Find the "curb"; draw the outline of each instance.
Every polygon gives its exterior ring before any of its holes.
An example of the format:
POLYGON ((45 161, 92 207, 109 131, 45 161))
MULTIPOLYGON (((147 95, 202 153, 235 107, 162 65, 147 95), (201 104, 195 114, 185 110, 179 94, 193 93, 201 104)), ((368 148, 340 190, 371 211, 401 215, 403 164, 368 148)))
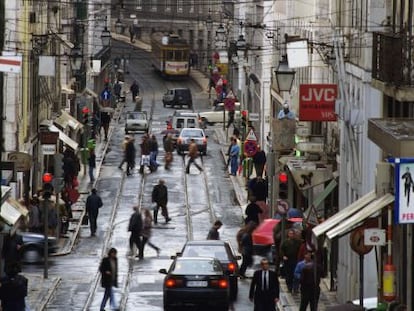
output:
POLYGON ((36 306, 35 311, 40 311, 45 309, 48 303, 53 295, 55 290, 60 283, 61 281, 61 277, 56 277, 53 281, 53 282, 52 286, 50 286, 45 296, 46 297, 42 297, 40 305, 36 306))

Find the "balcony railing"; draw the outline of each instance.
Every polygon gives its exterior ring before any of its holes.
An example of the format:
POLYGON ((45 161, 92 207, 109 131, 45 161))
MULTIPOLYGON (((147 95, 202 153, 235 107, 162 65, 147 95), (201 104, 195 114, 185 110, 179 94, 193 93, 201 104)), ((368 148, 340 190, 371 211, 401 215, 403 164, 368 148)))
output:
POLYGON ((412 53, 414 46, 414 37, 407 34, 400 34, 375 32, 373 35, 373 46, 372 69, 372 78, 383 82, 397 86, 410 86, 414 85, 413 66, 413 58, 412 53))

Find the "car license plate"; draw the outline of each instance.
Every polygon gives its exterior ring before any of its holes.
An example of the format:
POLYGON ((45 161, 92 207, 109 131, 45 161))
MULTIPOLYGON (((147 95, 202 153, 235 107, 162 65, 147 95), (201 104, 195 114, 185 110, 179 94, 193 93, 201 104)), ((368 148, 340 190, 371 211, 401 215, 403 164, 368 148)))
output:
POLYGON ((188 281, 187 284, 188 287, 207 287, 207 281, 188 281))

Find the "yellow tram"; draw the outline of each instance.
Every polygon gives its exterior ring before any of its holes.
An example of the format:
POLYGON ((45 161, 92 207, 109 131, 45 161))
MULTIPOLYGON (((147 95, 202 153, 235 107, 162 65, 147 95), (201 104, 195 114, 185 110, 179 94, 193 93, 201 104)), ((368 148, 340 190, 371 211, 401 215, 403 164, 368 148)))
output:
POLYGON ((190 70, 190 47, 186 41, 175 34, 166 35, 161 33, 154 33, 151 37, 151 45, 152 49, 151 56, 151 61, 154 69, 160 72, 163 77, 188 77, 190 70))

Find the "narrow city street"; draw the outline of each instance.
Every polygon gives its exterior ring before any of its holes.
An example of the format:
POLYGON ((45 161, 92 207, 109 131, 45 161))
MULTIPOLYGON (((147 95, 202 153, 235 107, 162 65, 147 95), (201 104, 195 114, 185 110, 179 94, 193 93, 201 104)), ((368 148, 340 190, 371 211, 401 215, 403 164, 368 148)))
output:
MULTIPOLYGON (((183 158, 175 153, 172 168, 167 171, 163 166, 162 136, 161 131, 166 128, 165 122, 174 110, 170 108, 163 108, 161 101, 162 94, 170 87, 184 86, 191 88, 195 109, 209 109, 208 94, 192 80, 180 81, 166 81, 153 72, 144 51, 135 50, 129 67, 130 73, 125 80, 127 86, 134 80, 138 81, 143 99, 143 109, 151 115, 151 123, 150 132, 156 136, 160 146, 160 151, 157 161, 161 164, 155 173, 145 172, 143 176, 138 173, 138 164, 132 176, 126 176, 125 171, 118 169, 122 155, 121 143, 124 137, 124 122, 125 112, 134 110, 135 106, 129 94, 118 122, 113 120, 114 127, 96 186, 104 204, 99 213, 97 237, 91 237, 88 225, 82 227, 79 239, 70 255, 52 258, 49 274, 61 276, 61 281, 46 309, 51 310, 64 310, 69 304, 72 310, 98 310, 103 294, 98 277, 98 267, 101 259, 110 247, 117 247, 119 262, 119 290, 117 294, 125 310, 162 310, 162 285, 164 276, 157 271, 162 268, 168 268, 171 262, 170 256, 180 251, 187 238, 190 229, 193 239, 205 239, 213 219, 220 219, 224 224, 221 230, 221 238, 229 241, 236 250, 235 235, 241 224, 242 218, 241 208, 235 203, 233 186, 224 167, 221 145, 217 143, 213 126, 205 130, 208 136, 208 153, 202 159, 204 170, 201 174, 194 166, 186 177, 183 158), (155 251, 146 247, 144 261, 128 257, 129 243, 128 221, 134 205, 150 208, 152 188, 160 179, 164 179, 169 190, 169 199, 168 208, 172 221, 166 224, 160 214, 159 224, 154 226, 152 242, 161 248, 161 253, 158 258, 155 251), (189 217, 185 217, 188 209, 189 217)), ((248 280, 239 281, 239 298, 235 306, 237 310, 248 310, 252 308, 247 298, 248 280)), ((134 137, 137 150, 137 163, 139 163, 139 144, 143 133, 135 133, 134 137)), ((128 48, 124 43, 116 42, 113 47, 114 53, 128 48)), ((27 267, 28 271, 41 273, 42 267, 27 267)))

